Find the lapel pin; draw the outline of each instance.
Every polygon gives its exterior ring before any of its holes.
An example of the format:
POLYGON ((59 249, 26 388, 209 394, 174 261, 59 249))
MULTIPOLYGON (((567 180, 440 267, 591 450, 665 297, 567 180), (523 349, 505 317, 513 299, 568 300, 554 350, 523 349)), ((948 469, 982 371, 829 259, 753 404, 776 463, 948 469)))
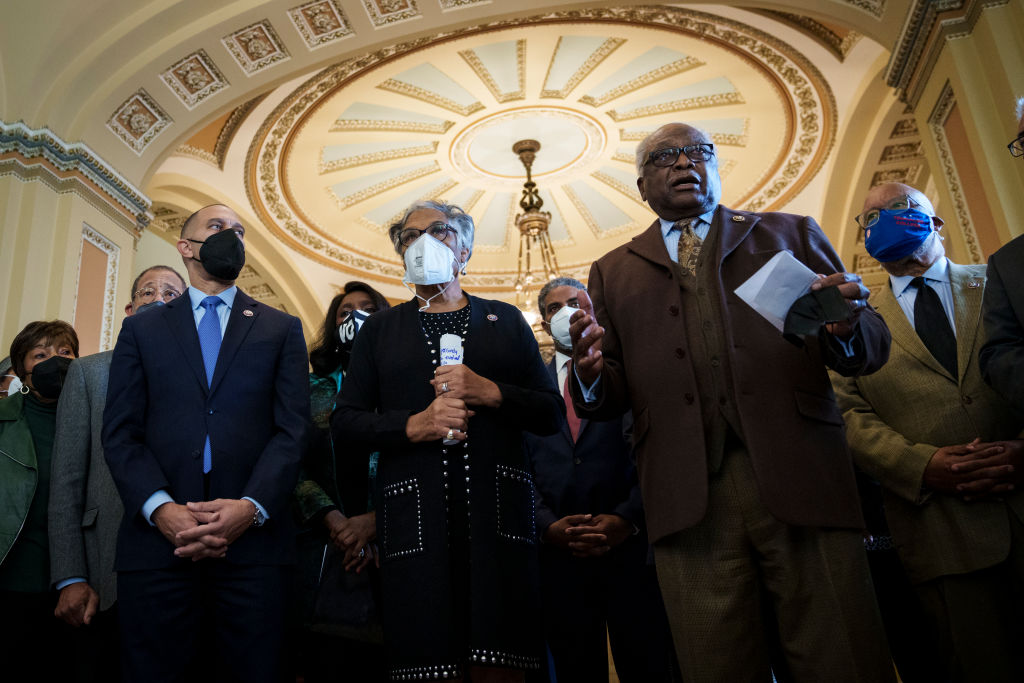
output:
POLYGON ((489 314, 486 316, 489 321, 494 322, 498 320, 498 316, 492 313, 493 314, 489 314))
POLYGON ((733 215, 731 219, 735 222, 743 222, 745 221, 745 217, 740 215, 733 215))
POLYGON ((251 317, 254 315, 252 310, 248 309, 242 310, 242 314, 247 317, 251 317))
POLYGON ((977 288, 981 286, 981 282, 980 280, 976 278, 972 278, 968 283, 967 287, 972 288, 977 288))

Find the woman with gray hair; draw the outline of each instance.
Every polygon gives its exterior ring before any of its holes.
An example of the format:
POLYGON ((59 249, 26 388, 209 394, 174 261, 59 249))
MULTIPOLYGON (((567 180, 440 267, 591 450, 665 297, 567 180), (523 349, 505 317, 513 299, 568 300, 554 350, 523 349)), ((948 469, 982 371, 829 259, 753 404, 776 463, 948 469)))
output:
POLYGON ((473 251, 473 220, 460 209, 444 203, 422 202, 413 205, 388 233, 406 265, 405 283, 414 286, 414 299, 368 318, 356 340, 331 424, 337 448, 347 441, 370 447, 347 452, 380 451, 377 481, 378 537, 381 543, 381 613, 391 680, 460 680, 465 675, 475 683, 524 681, 524 671, 542 667, 544 645, 534 623, 539 610, 533 480, 522 448, 522 433, 552 434, 560 430, 564 405, 543 364, 532 332, 515 306, 465 294, 458 279, 473 251))

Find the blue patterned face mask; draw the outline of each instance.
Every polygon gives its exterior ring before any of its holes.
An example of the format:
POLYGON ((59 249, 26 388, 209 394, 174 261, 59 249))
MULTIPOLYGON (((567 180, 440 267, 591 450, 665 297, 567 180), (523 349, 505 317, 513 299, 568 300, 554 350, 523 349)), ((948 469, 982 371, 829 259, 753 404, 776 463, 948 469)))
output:
POLYGON ((876 222, 865 230, 865 248, 871 256, 880 262, 885 263, 897 261, 910 255, 924 242, 933 231, 932 217, 917 209, 909 208, 900 210, 882 209, 876 222))

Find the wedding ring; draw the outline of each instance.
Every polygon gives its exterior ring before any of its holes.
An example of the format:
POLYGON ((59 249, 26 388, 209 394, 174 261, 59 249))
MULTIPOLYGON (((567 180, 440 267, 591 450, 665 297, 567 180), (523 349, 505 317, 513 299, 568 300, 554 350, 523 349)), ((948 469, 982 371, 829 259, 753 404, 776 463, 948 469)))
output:
POLYGON ((361 548, 359 552, 359 557, 361 558, 365 557, 366 553, 365 547, 363 548, 361 548))
POLYGON ((448 384, 446 381, 442 383, 442 388, 441 386, 442 393, 447 393, 449 390, 448 384))
POLYGON ((446 436, 447 440, 453 440, 454 438, 454 429, 450 428, 448 431, 446 436))

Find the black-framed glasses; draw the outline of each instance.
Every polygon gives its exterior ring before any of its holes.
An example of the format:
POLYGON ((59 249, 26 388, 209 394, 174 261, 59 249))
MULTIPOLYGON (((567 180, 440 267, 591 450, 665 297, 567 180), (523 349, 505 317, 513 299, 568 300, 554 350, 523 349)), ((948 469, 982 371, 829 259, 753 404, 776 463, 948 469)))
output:
POLYGON ((866 230, 875 224, 879 220, 882 210, 901 211, 905 211, 912 207, 919 207, 922 205, 909 195, 905 194, 891 199, 888 204, 883 207, 871 209, 855 217, 855 221, 861 228, 866 230))
POLYGON ((669 167, 674 165, 681 155, 685 155, 692 162, 705 162, 711 159, 715 153, 713 143, 701 143, 681 147, 666 147, 650 152, 648 156, 652 164, 657 167, 669 167))
POLYGON ((136 291, 132 296, 133 299, 136 298, 153 300, 159 293, 160 298, 166 303, 180 296, 180 292, 172 288, 166 288, 162 290, 158 290, 152 287, 144 287, 136 291))
POLYGON ((1019 157, 1024 156, 1024 132, 1021 132, 1016 138, 1007 145, 1007 147, 1013 157, 1019 157))
POLYGON ((435 222, 424 229, 408 228, 403 229, 398 235, 399 245, 405 248, 409 246, 425 233, 440 241, 445 241, 449 234, 455 234, 456 232, 454 228, 447 224, 442 222, 435 222))

